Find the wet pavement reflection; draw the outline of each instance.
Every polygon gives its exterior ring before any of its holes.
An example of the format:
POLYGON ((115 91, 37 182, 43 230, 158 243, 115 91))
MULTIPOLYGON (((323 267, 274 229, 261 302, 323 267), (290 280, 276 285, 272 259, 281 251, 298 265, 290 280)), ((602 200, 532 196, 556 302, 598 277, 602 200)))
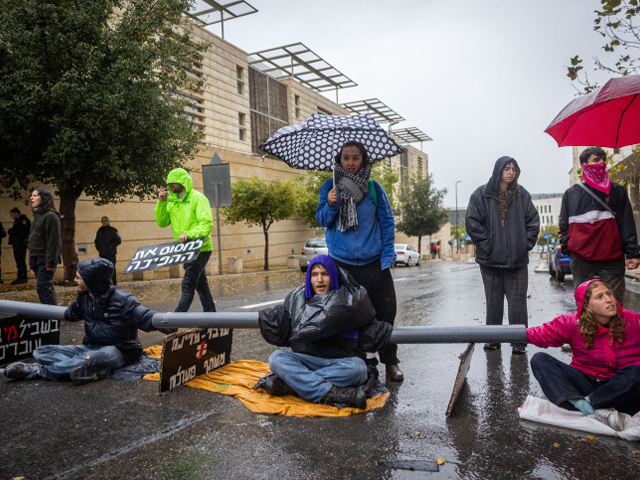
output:
MULTIPOLYGON (((62 383, 0 382, 0 407, 5 415, 0 433, 0 477, 52 478, 66 472, 66 478, 252 478, 315 479, 338 478, 405 479, 426 478, 503 479, 525 478, 556 479, 638 479, 640 474, 640 443, 603 436, 588 439, 586 433, 520 421, 517 410, 527 396, 540 390, 527 362, 539 349, 530 345, 525 355, 513 356, 509 345, 487 353, 477 344, 465 384, 452 415, 446 420, 445 413, 457 371, 462 344, 400 345, 399 354, 406 381, 401 384, 386 383, 392 395, 383 409, 346 418, 296 418, 252 414, 234 398, 184 387, 158 398, 156 383, 144 381, 130 384, 106 381, 78 388, 62 383), (378 460, 429 460, 444 458, 439 474, 384 469, 377 466, 378 460)), ((418 267, 393 269, 399 303, 397 325, 433 325, 444 326, 485 325, 484 291, 477 264, 433 260, 418 267)), ((302 273, 293 272, 219 279, 211 277, 210 282, 218 310, 253 311, 272 305, 304 280, 302 273)), ((532 327, 575 309, 571 276, 561 285, 547 275, 534 273, 532 263, 529 275, 529 320, 532 327)), ((155 282, 151 285, 126 286, 148 306, 160 310, 174 310, 180 294, 180 283, 155 282)), ((265 361, 274 348, 263 341, 257 330, 236 330, 231 360, 250 358, 265 361)), ((627 308, 640 311, 640 285, 631 280, 624 300, 627 308)), ((81 325, 65 325, 62 342, 81 341, 81 325)), ((140 334, 145 346, 161 342, 161 334, 140 334)), ((545 351, 568 363, 571 357, 557 348, 545 351)), ((196 296, 193 311, 200 310, 196 296)))

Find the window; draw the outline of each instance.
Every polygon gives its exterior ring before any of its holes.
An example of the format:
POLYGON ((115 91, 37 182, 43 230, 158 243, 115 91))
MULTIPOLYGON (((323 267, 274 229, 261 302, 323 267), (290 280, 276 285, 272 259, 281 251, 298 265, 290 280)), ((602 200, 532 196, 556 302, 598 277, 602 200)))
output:
POLYGON ((244 90, 244 81, 243 83, 244 75, 244 68, 240 66, 236 66, 237 88, 237 93, 241 95, 243 94, 244 90))
POLYGON ((243 113, 239 113, 238 116, 238 122, 240 126, 239 129, 239 140, 244 141, 246 136, 245 121, 245 114, 243 113))
POLYGON ((294 104, 295 106, 299 106, 300 105, 299 101, 300 103, 300 96, 298 95, 294 95, 294 104))
POLYGON ((553 223, 553 215, 551 215, 550 218, 550 223, 553 223))
POLYGON ((326 115, 331 115, 333 114, 329 111, 319 106, 317 108, 319 114, 326 115))
POLYGON ((417 157, 417 169, 419 178, 422 178, 423 176, 423 160, 421 157, 417 157))

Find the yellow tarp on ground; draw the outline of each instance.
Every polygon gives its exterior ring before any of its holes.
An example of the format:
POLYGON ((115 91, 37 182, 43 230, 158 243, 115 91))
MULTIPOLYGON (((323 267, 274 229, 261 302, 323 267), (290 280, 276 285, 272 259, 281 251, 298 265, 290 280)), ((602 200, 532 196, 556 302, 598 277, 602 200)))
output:
MULTIPOLYGON (((367 409, 347 408, 340 409, 334 406, 314 404, 294 396, 274 397, 269 395, 263 390, 252 390, 253 385, 262 377, 270 373, 268 365, 262 362, 249 360, 238 360, 208 374, 201 375, 186 383, 188 387, 196 388, 237 397, 251 412, 292 416, 329 417, 349 416, 358 413, 366 412, 383 406, 390 393, 386 393, 367 399, 367 409)), ((160 358, 162 347, 156 345, 145 350, 147 354, 155 358, 160 358)), ((144 376, 143 379, 159 381, 159 373, 144 376)))

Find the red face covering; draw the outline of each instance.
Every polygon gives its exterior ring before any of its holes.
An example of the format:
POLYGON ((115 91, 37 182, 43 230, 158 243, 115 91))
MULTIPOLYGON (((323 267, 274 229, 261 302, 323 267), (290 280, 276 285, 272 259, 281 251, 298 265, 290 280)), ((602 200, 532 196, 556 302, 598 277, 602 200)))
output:
POLYGON ((607 165, 605 161, 594 165, 586 163, 581 164, 583 179, 587 184, 597 190, 609 195, 611 187, 611 183, 609 173, 607 170, 607 165))

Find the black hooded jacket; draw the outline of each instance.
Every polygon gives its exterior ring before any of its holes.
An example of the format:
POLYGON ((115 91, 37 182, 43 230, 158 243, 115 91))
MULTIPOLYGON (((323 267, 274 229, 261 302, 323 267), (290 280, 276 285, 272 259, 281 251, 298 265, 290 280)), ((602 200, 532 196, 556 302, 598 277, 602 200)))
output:
POLYGON ((466 215, 466 230, 476 247, 476 261, 482 266, 502 268, 513 268, 529 264, 528 252, 535 246, 540 227, 539 215, 527 191, 517 183, 521 172, 517 162, 511 157, 503 156, 496 161, 492 176, 488 183, 478 188, 471 196, 466 215), (500 189, 499 183, 503 169, 511 162, 515 165, 517 177, 507 186, 511 193, 508 200, 506 216, 503 223, 500 207, 499 193, 500 189))
POLYGON ((112 283, 112 277, 113 265, 107 259, 98 258, 84 261, 78 264, 78 271, 85 284, 93 296, 86 293, 79 293, 76 300, 65 312, 65 320, 72 322, 84 320, 85 324, 85 335, 83 341, 83 345, 100 346, 116 346, 122 353, 127 364, 135 363, 140 359, 142 352, 142 347, 137 334, 138 329, 148 332, 155 330, 152 324, 152 317, 156 312, 142 306, 133 294, 117 288, 112 283))
POLYGON ((259 325, 262 336, 268 343, 279 346, 291 347, 293 352, 329 359, 356 357, 366 359, 366 352, 375 352, 384 349, 389 342, 393 329, 391 325, 375 318, 375 310, 365 289, 356 283, 345 270, 339 268, 340 291, 331 291, 306 300, 304 284, 286 296, 284 303, 259 312, 259 325))

